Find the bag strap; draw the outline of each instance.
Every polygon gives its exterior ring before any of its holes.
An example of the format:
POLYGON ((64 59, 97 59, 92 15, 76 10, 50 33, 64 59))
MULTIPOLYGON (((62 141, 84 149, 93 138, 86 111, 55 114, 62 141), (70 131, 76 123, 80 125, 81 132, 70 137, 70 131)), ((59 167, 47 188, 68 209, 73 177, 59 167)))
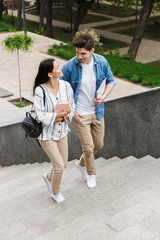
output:
MULTIPOLYGON (((39 88, 40 86, 43 92, 43 97, 44 107, 45 105, 45 99, 46 97, 44 88, 40 85, 39 84, 39 88)), ((32 103, 31 113, 35 112, 33 109, 33 105, 32 103)))
POLYGON ((39 88, 40 86, 43 92, 43 97, 44 105, 45 107, 45 92, 44 88, 40 85, 39 84, 39 88))

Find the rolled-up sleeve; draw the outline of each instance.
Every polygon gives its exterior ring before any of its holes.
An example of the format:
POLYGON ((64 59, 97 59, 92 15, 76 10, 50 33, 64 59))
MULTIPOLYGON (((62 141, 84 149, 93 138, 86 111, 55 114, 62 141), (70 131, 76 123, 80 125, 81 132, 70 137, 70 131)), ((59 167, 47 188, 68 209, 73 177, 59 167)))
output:
POLYGON ((107 78, 106 84, 109 84, 110 83, 115 85, 116 84, 115 81, 114 77, 109 64, 110 63, 106 62, 106 80, 107 78))

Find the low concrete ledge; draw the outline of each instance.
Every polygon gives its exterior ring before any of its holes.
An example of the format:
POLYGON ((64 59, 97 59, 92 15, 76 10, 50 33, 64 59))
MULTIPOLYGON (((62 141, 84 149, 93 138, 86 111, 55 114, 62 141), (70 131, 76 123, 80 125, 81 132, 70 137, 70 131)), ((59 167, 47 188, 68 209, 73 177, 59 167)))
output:
MULTIPOLYGON (((104 145, 103 149, 96 154, 96 157, 102 156, 107 159, 114 156, 122 158, 132 155, 138 158, 142 157, 146 155, 151 155, 155 157, 160 157, 160 149, 159 145, 160 133, 160 109, 159 105, 160 99, 160 87, 146 92, 122 98, 105 102, 105 132, 104 145)), ((13 164, 41 162, 49 160, 43 150, 34 139, 26 138, 23 130, 21 126, 21 120, 17 119, 1 124, 0 129, 0 165, 4 166, 13 164)), ((69 140, 69 160, 79 158, 81 154, 81 148, 79 139, 73 123, 71 123, 70 126, 71 131, 68 136, 69 140)))

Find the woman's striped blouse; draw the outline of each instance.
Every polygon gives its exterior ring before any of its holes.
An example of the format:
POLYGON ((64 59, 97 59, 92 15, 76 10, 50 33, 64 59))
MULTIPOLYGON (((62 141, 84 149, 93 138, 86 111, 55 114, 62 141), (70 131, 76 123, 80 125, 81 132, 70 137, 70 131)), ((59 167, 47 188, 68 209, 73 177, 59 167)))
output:
POLYGON ((58 140, 66 136, 70 130, 69 131, 68 123, 71 122, 73 116, 75 111, 75 106, 73 96, 73 91, 69 83, 65 81, 61 80, 59 80, 59 87, 58 91, 57 96, 53 95, 55 94, 49 90, 45 85, 41 85, 45 91, 45 106, 44 104, 43 97, 44 97, 42 88, 38 86, 35 90, 34 101, 34 105, 35 111, 37 118, 42 124, 43 128, 42 133, 38 138, 40 140, 58 140), (55 123, 56 113, 54 113, 54 109, 56 104, 58 100, 67 100, 70 102, 71 112, 68 119, 63 122, 61 122, 55 123))

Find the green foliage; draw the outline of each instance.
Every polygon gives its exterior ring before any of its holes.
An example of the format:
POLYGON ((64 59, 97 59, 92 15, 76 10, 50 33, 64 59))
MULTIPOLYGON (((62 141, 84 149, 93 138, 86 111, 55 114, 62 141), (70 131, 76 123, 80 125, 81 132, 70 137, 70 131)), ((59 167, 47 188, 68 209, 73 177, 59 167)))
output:
POLYGON ((122 54, 121 57, 125 59, 128 59, 129 61, 130 57, 126 52, 126 54, 122 54))
POLYGON ((143 37, 143 35, 141 34, 139 34, 135 37, 138 39, 142 39, 143 37))
POLYGON ((70 8, 73 7, 74 3, 74 0, 65 0, 66 6, 70 8))
POLYGON ((14 105, 20 108, 25 107, 25 104, 24 104, 20 102, 13 102, 14 105))
POLYGON ((75 56, 75 48, 72 44, 68 43, 69 44, 61 46, 55 45, 54 44, 52 48, 48 50, 48 54, 56 56, 59 56, 64 59, 68 60, 75 56))
MULTIPOLYGON (((102 55, 106 58, 110 65, 112 70, 113 74, 119 77, 126 78, 133 81, 137 83, 142 83, 140 84, 148 86, 147 85, 155 87, 160 86, 160 67, 149 64, 143 64, 129 58, 130 57, 126 54, 122 54, 124 55, 120 56, 119 53, 114 54, 112 51, 111 53, 106 55, 104 54, 102 55)), ((50 49, 48 53, 68 60, 75 56, 75 48, 70 44, 66 44, 68 45, 60 46, 54 45, 52 49, 50 49)))
MULTIPOLYGON (((62 22, 70 23, 70 6, 65 7, 67 8, 63 7, 65 8, 59 8, 57 7, 55 12, 55 8, 53 8, 52 12, 53 16, 53 20, 64 21, 62 22)), ((84 19, 83 18, 82 24, 96 22, 102 21, 106 21, 112 18, 110 18, 104 16, 100 16, 87 14, 84 19)), ((39 16, 39 12, 34 9, 32 10, 27 11, 27 13, 39 16)), ((76 13, 77 12, 75 8, 72 8, 72 18, 73 22, 75 21, 76 13)))
POLYGON ((8 51, 13 52, 17 50, 18 49, 24 51, 28 51, 34 41, 33 38, 32 38, 26 34, 19 34, 17 33, 11 36, 8 36, 2 43, 2 44, 5 48, 8 51))
POLYGON ((160 86, 160 70, 159 66, 155 66, 150 64, 145 64, 134 61, 136 60, 129 59, 125 59, 124 56, 110 55, 104 55, 104 56, 108 61, 111 67, 113 73, 118 76, 121 77, 129 79, 135 82, 141 83, 143 85, 147 85, 151 86, 156 87, 160 86))
MULTIPOLYGON (((125 1, 121 1, 121 2, 116 0, 116 3, 114 4, 110 4, 100 3, 100 7, 98 9, 97 7, 97 3, 95 2, 91 9, 94 13, 95 12, 102 14, 118 17, 125 17, 134 16, 135 14, 135 9, 130 7, 128 7, 126 6, 131 4, 128 4, 128 3, 124 5, 124 2, 125 1), (119 2, 121 3, 118 3, 119 2)), ((126 0, 125 2, 129 2, 129 0, 126 0)))
MULTIPOLYGON (((2 44, 6 50, 12 53, 15 51, 17 51, 17 58, 19 78, 19 94, 20 104, 22 104, 21 89, 21 84, 20 69, 19 52, 19 50, 26 51, 28 51, 34 41, 35 40, 26 34, 21 34, 15 33, 15 34, 8 36, 3 42, 2 40, 2 44)), ((20 105, 19 107, 21 107, 20 105)))

